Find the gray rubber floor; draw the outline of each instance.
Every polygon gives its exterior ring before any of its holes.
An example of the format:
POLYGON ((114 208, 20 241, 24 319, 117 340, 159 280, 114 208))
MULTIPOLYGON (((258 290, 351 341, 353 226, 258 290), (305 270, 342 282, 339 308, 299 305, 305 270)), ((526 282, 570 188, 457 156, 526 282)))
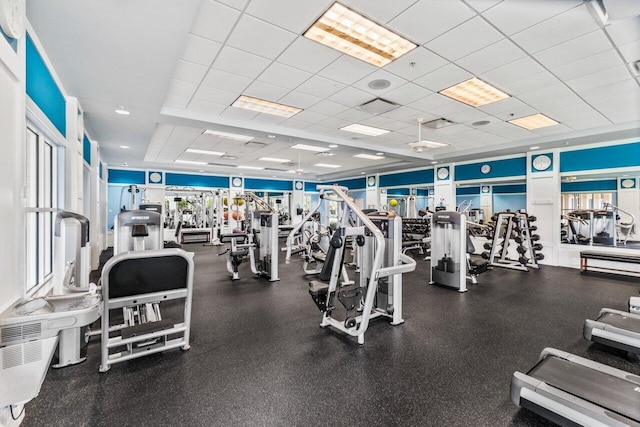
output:
POLYGON ((512 371, 531 369, 543 347, 555 347, 640 375, 640 365, 626 361, 624 353, 584 341, 581 330, 585 318, 595 318, 602 306, 625 310, 629 296, 639 294, 639 279, 545 266, 527 273, 497 268, 480 276, 480 285, 471 285, 468 293, 427 285, 429 264, 419 257, 417 270, 404 276, 404 325, 392 326, 382 319, 371 323, 363 347, 353 339, 319 327, 320 313, 309 296, 300 258, 287 265, 280 259, 280 282, 273 283, 251 276, 248 265, 241 265, 241 281, 231 281, 225 270, 225 257, 216 257, 221 248, 191 244, 184 247, 196 253, 195 283, 191 347, 187 353, 177 350, 115 365, 108 373, 99 373, 99 342, 90 342, 87 361, 79 366, 49 371, 39 396, 27 405, 24 426, 116 426, 132 425, 249 426, 368 425, 437 426, 543 426, 552 424, 526 410, 520 410, 508 399, 512 371))

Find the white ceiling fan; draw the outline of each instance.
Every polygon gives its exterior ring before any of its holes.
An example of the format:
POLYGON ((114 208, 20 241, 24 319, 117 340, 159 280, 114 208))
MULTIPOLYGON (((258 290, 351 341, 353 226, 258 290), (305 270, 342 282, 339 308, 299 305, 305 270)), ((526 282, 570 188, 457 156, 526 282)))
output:
POLYGON ((417 118, 418 126, 418 141, 409 143, 408 144, 415 152, 422 153, 425 149, 432 148, 439 148, 444 147, 450 144, 438 142, 425 140, 421 139, 421 130, 422 126, 423 118, 417 118))

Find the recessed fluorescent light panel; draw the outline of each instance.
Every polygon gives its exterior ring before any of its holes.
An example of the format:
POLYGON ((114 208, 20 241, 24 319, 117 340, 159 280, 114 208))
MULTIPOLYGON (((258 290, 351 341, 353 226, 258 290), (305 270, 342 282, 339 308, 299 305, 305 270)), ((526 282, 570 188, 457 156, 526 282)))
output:
POLYGON ((262 157, 257 160, 272 162, 277 163, 284 163, 291 162, 291 160, 285 159, 276 158, 266 157, 262 157))
POLYGON ((189 148, 184 151, 191 153, 200 154, 202 154, 216 156, 222 156, 226 153, 222 152, 219 152, 207 150, 189 148))
POLYGON ((417 45, 340 4, 336 2, 305 32, 304 36, 341 52, 379 67, 387 64, 417 47, 417 45))
POLYGON ((242 94, 231 106, 245 109, 261 113, 274 115, 289 118, 303 110, 302 109, 272 102, 256 98, 249 97, 242 94))
POLYGON ((371 160, 380 160, 386 158, 383 156, 366 154, 362 153, 361 154, 357 154, 353 156, 353 157, 371 160))
POLYGON ((555 125, 560 123, 542 114, 538 113, 529 116, 523 117, 517 119, 509 120, 509 122, 525 129, 530 130, 555 125))
POLYGON ((201 165, 205 165, 208 163, 206 162, 197 161, 183 160, 176 160, 173 162, 178 163, 186 164, 201 165))
POLYGON ((245 166, 240 165, 236 167, 240 169, 257 170, 262 170, 265 168, 261 167, 249 166, 245 166))
POLYGON ((319 152, 327 151, 330 149, 328 148, 320 147, 302 144, 295 144, 290 148, 297 149, 310 151, 319 152))
POLYGON ((382 129, 364 125, 358 124, 352 124, 347 126, 340 128, 340 130, 372 136, 377 136, 385 134, 391 132, 388 130, 382 129))
POLYGON ((231 133, 212 130, 205 130, 202 134, 217 136, 221 138, 234 140, 243 142, 247 142, 253 140, 254 138, 253 136, 249 136, 245 135, 231 133))
POLYGON ((481 80, 475 77, 474 77, 466 81, 450 87, 439 92, 441 94, 464 103, 471 106, 476 107, 484 105, 504 99, 509 98, 509 95, 481 80))
POLYGON ((318 163, 314 165, 314 166, 326 168, 340 168, 341 166, 342 165, 330 164, 322 163, 318 163))

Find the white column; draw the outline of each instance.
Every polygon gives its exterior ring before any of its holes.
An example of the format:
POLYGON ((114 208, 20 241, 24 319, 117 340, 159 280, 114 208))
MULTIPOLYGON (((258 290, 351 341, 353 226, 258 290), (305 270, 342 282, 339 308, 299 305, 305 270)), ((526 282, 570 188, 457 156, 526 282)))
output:
POLYGON ((366 177, 366 180, 365 207, 368 209, 379 209, 380 205, 380 201, 378 189, 379 175, 370 175, 366 177))
MULTIPOLYGON (((228 207, 229 211, 228 216, 229 231, 241 226, 242 218, 239 218, 239 220, 234 220, 232 216, 233 208, 233 199, 239 196, 244 194, 244 177, 232 176, 230 179, 230 187, 228 203, 228 207)), ((243 214, 244 214, 245 210, 244 206, 242 206, 237 210, 243 214)), ((250 218, 247 220, 251 220, 250 218)))
MULTIPOLYGON (((635 226, 630 235, 629 240, 637 240, 638 235, 640 235, 639 229, 640 213, 640 192, 638 179, 634 177, 622 177, 618 179, 618 191, 617 204, 618 208, 634 216, 635 220, 635 226)), ((629 223, 631 219, 628 215, 620 212, 621 222, 629 223)))
POLYGON ((483 211, 485 222, 489 220, 493 214, 493 208, 492 185, 481 185, 480 202, 480 207, 483 211))
POLYGON ((293 191, 292 191, 290 207, 291 223, 293 225, 298 224, 302 219, 304 215, 298 215, 297 212, 298 208, 303 209, 304 207, 304 182, 300 180, 294 180, 293 183, 293 191))
POLYGON ((456 199, 454 169, 453 164, 447 165, 438 165, 435 170, 434 183, 434 204, 433 208, 434 210, 440 207, 445 207, 445 210, 454 211, 456 207, 456 199))

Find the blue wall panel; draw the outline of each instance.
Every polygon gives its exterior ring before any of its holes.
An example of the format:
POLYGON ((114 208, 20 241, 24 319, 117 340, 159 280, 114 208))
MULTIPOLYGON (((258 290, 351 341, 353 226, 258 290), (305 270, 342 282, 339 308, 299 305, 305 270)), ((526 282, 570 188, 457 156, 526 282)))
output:
POLYGON ((614 179, 610 180, 585 181, 581 182, 565 182, 561 183, 561 192, 580 192, 591 191, 589 192, 598 191, 617 191, 617 181, 614 179))
POLYGON ((479 186, 475 186, 473 187, 467 187, 457 188, 456 191, 456 195, 475 195, 480 194, 480 188, 479 186))
POLYGON ((172 173, 167 172, 165 175, 165 181, 167 186, 203 187, 210 188, 229 188, 229 177, 223 176, 199 175, 194 174, 172 173))
POLYGON ((26 93, 38 106, 60 132, 64 136, 66 136, 66 101, 61 91, 55 82, 51 74, 29 35, 27 33, 26 42, 26 93))
POLYGON ((593 170, 613 168, 640 166, 640 142, 587 149, 560 152, 560 172, 569 172, 593 170))
POLYGON ((522 176, 526 175, 526 157, 519 157, 516 158, 482 162, 460 165, 455 166, 455 177, 456 181, 473 180, 492 178, 497 178, 517 176, 522 176), (491 171, 486 174, 481 173, 480 168, 486 164, 491 165, 491 171))
POLYGON ((349 190, 360 189, 366 189, 366 180, 363 176, 362 178, 357 178, 344 180, 330 181, 322 183, 328 185, 338 184, 338 185, 347 187, 349 190))
POLYGON ((85 134, 83 137, 83 157, 86 162, 90 165, 91 163, 91 144, 89 140, 85 134))
POLYGON ((502 211, 509 210, 513 211, 526 209, 526 195, 522 194, 493 194, 493 212, 498 213, 502 211))
POLYGON ((393 188, 387 190, 387 196, 406 196, 410 195, 410 189, 408 188, 393 188))
POLYGON ((425 169, 414 171, 384 175, 380 175, 379 180, 379 186, 383 187, 408 185, 423 184, 429 184, 434 182, 434 172, 432 168, 430 169, 425 169))
POLYGON ((108 169, 108 183, 117 184, 128 184, 145 185, 145 172, 143 171, 128 170, 114 169, 108 169))
POLYGON ((271 180, 255 178, 245 178, 244 188, 248 190, 259 190, 268 191, 272 190, 283 191, 293 191, 293 181, 271 180))
POLYGON ((315 182, 305 182, 304 185, 304 191, 307 192, 317 192, 316 186, 320 184, 321 183, 315 182))
POLYGON ((417 189, 417 196, 421 196, 424 197, 428 196, 428 190, 426 189, 417 189))
POLYGON ((526 193, 526 184, 520 184, 518 185, 493 185, 493 194, 515 194, 526 193))

